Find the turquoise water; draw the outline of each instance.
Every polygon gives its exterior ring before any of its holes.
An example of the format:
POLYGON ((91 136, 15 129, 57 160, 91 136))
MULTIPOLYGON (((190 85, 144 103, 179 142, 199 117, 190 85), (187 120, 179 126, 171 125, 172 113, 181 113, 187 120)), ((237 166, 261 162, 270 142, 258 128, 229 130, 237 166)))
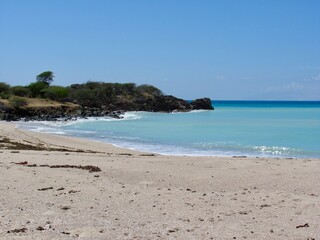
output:
POLYGON ((163 154, 178 155, 188 155, 209 156, 213 155, 226 156, 242 155, 253 156, 294 157, 320 158, 320 102, 250 101, 213 101, 215 111, 196 111, 185 113, 174 113, 170 114, 164 113, 130 112, 125 114, 123 119, 119 120, 107 118, 93 118, 65 123, 58 122, 22 123, 22 127, 37 131, 56 133, 93 139, 110 143, 119 146, 139 150, 163 154))

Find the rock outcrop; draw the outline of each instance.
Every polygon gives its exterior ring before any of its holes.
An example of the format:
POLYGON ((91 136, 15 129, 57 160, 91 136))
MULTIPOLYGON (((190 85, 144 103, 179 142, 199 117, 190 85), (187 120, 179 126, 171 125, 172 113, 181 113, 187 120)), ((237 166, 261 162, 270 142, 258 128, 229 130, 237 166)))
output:
POLYGON ((9 107, 0 104, 0 120, 13 121, 23 120, 28 121, 53 121, 61 119, 64 120, 70 120, 79 118, 108 116, 114 118, 120 118, 123 113, 127 111, 138 111, 161 112, 184 112, 201 109, 209 110, 213 110, 210 99, 208 98, 198 99, 190 102, 171 96, 161 95, 163 96, 155 96, 151 98, 137 99, 130 101, 126 99, 121 101, 117 101, 111 104, 106 104, 100 107, 91 107, 78 105, 74 104, 71 106, 61 104, 56 106, 32 107, 25 106, 20 108, 9 107))
POLYGON ((193 110, 214 110, 213 105, 212 107, 212 102, 210 98, 200 98, 202 99, 197 99, 190 102, 192 103, 190 103, 193 110))
POLYGON ((80 106, 78 107, 62 106, 53 106, 49 107, 45 106, 47 107, 34 107, 12 108, 8 107, 4 110, 0 110, 0 120, 13 121, 23 120, 30 121, 53 121, 61 118, 68 119, 75 117, 79 114, 80 106))

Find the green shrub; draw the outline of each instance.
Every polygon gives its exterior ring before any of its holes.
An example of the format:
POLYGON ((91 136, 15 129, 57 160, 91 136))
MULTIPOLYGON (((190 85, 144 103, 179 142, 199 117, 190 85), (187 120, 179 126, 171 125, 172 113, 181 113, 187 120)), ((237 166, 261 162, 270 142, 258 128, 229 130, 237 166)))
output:
POLYGON ((93 90, 87 89, 81 89, 74 92, 71 94, 72 98, 76 100, 76 102, 82 105, 92 107, 97 107, 98 105, 97 101, 96 100, 96 96, 93 90))
POLYGON ((122 104, 126 103, 133 102, 138 99, 143 102, 145 98, 153 98, 156 96, 162 96, 163 94, 159 89, 151 85, 143 85, 137 86, 133 83, 112 83, 96 82, 90 81, 83 84, 74 84, 69 87, 70 92, 68 97, 81 105, 92 107, 99 107, 105 105, 116 104, 120 102, 122 104))
POLYGON ((9 100, 9 102, 13 107, 18 108, 22 107, 27 105, 27 101, 24 98, 15 96, 13 98, 12 96, 9 100))
POLYGON ((0 93, 0 98, 3 99, 9 99, 11 96, 11 94, 7 92, 4 92, 0 93))
POLYGON ((20 86, 13 86, 15 87, 11 87, 11 90, 10 88, 12 94, 17 96, 24 97, 28 97, 30 94, 30 89, 26 87, 20 86))
POLYGON ((139 93, 142 94, 150 94, 154 96, 162 96, 163 94, 161 90, 151 85, 145 84, 141 85, 140 85, 136 88, 139 93))
POLYGON ((46 83, 44 82, 35 82, 31 83, 26 87, 30 90, 32 98, 33 97, 37 97, 41 96, 41 91, 44 89, 49 87, 50 86, 46 83))
POLYGON ((97 88, 102 87, 100 86, 104 83, 99 82, 89 81, 86 83, 85 84, 85 88, 92 90, 97 88))
POLYGON ((50 87, 41 90, 40 92, 42 97, 48 98, 52 100, 59 100, 67 97, 69 92, 68 88, 67 88, 60 86, 48 86, 50 87))
POLYGON ((0 82, 0 93, 2 93, 9 92, 10 88, 10 85, 6 84, 8 83, 0 82))

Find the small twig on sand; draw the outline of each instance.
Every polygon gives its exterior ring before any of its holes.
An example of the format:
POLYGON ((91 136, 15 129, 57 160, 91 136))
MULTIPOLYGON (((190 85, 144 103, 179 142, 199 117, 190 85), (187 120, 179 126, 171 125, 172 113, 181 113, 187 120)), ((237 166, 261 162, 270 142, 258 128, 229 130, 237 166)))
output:
POLYGON ((299 225, 295 227, 298 228, 309 227, 309 224, 307 223, 303 225, 299 225))

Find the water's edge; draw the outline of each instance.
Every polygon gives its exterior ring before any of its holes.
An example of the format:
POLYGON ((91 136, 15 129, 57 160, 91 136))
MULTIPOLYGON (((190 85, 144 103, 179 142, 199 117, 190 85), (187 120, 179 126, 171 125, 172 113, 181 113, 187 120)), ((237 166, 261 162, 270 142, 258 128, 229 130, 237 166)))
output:
POLYGON ((115 119, 108 117, 93 117, 86 119, 79 119, 75 121, 35 122, 20 122, 19 127, 28 130, 83 138, 111 144, 117 147, 165 155, 184 156, 248 156, 252 157, 311 158, 320 158, 320 101, 212 101, 216 111, 202 110, 180 113, 125 112, 122 119, 115 119))

